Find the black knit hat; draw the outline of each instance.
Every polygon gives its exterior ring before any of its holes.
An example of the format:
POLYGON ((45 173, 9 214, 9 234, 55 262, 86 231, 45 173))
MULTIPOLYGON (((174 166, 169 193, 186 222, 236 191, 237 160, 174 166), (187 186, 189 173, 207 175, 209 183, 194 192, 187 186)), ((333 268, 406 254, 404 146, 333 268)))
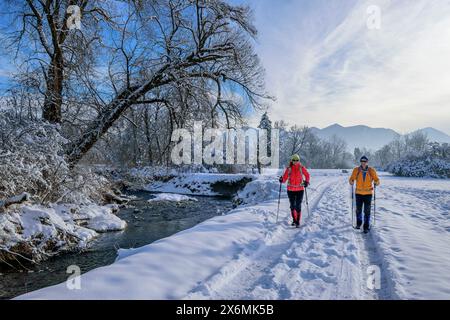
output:
POLYGON ((360 162, 368 162, 369 160, 366 156, 362 156, 364 157, 361 157, 360 162))

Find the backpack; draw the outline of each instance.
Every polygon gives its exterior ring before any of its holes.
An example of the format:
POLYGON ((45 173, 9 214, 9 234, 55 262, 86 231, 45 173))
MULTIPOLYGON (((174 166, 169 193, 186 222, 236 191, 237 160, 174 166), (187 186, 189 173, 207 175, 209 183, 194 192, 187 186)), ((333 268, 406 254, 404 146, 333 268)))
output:
POLYGON ((288 186, 295 187, 301 187, 304 181, 303 171, 303 167, 300 163, 299 169, 300 175, 300 185, 294 185, 290 184, 290 178, 292 171, 292 166, 289 166, 288 169, 288 186))

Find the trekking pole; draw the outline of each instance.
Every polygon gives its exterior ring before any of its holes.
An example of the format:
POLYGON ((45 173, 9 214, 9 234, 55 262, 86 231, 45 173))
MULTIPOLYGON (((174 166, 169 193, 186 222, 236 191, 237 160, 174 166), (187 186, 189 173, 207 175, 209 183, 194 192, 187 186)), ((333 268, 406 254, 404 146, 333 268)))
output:
POLYGON ((307 188, 304 188, 305 192, 305 197, 307 209, 308 219, 309 219, 310 214, 309 207, 309 203, 308 199, 307 188))
POLYGON ((280 208, 281 194, 282 184, 280 181, 279 193, 278 204, 277 215, 276 219, 276 223, 278 223, 279 212, 280 208))
POLYGON ((352 225, 353 229, 355 227, 354 224, 354 214, 355 216, 354 209, 354 187, 352 183, 351 188, 351 213, 352 221, 352 225))
POLYGON ((374 186, 374 226, 376 226, 376 190, 377 186, 375 184, 374 186))

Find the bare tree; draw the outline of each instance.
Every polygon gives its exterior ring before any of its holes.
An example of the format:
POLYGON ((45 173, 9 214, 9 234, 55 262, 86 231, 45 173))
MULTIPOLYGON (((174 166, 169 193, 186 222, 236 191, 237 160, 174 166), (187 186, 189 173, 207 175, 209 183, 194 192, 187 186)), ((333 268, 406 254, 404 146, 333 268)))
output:
POLYGON ((16 57, 23 64, 27 66, 26 71, 22 74, 26 75, 33 71, 39 71, 44 99, 42 110, 42 118, 52 123, 61 123, 63 119, 62 112, 65 82, 76 70, 88 65, 89 57, 93 45, 99 41, 99 27, 101 23, 111 23, 110 13, 105 9, 107 5, 105 1, 71 0, 27 0, 19 4, 15 1, 8 1, 12 25, 18 30, 9 34, 8 41, 10 47, 16 47, 17 52, 16 57), (75 12, 76 7, 83 19, 83 30, 69 29, 75 12))
MULTIPOLYGON (((259 108, 268 96, 264 90, 264 73, 253 47, 256 30, 251 21, 251 10, 247 6, 231 5, 222 0, 150 0, 146 1, 130 0, 117 2, 78 0, 27 0, 10 13, 12 24, 17 26, 17 31, 9 35, 9 43, 17 48, 16 59, 28 67, 21 73, 25 78, 34 73, 34 85, 42 95, 42 118, 53 123, 61 123, 64 135, 70 140, 66 147, 66 159, 74 166, 101 138, 106 146, 115 138, 105 135, 111 129, 122 134, 128 130, 133 134, 132 140, 137 152, 142 150, 141 135, 151 138, 159 155, 166 154, 167 141, 142 130, 154 115, 150 112, 158 110, 158 121, 165 121, 170 133, 173 129, 188 126, 195 120, 201 120, 213 127, 223 125, 230 128, 242 122, 244 107, 259 108), (72 4, 80 8, 82 29, 69 30, 68 23, 72 4), (150 110, 146 117, 137 119, 146 109, 150 110), (33 49, 29 51, 26 45, 32 45, 33 49)), ((15 2, 9 1, 10 7, 15 6, 15 2)))
POLYGON ((288 139, 290 148, 290 155, 297 154, 301 153, 307 141, 311 134, 311 132, 310 128, 306 126, 300 127, 296 125, 290 128, 290 134, 288 139))
MULTIPOLYGON (((209 109, 213 119, 219 111, 226 117, 227 125, 231 124, 230 118, 241 116, 238 104, 232 102, 224 97, 224 91, 231 86, 239 86, 252 107, 260 107, 261 99, 269 97, 264 93, 263 71, 250 41, 257 33, 250 21, 250 13, 247 7, 229 5, 223 1, 215 0, 208 1, 168 0, 157 4, 149 3, 143 4, 138 17, 146 22, 140 34, 150 33, 149 40, 142 42, 139 50, 147 54, 142 54, 135 70, 123 69, 124 75, 119 78, 122 85, 116 84, 116 88, 122 87, 108 104, 104 106, 97 116, 78 138, 67 149, 68 160, 75 165, 108 130, 131 106, 144 103, 148 104, 163 103, 169 108, 174 100, 173 92, 182 92, 181 98, 191 98, 192 93, 199 97, 204 97, 215 90, 215 101, 209 109), (154 92, 160 93, 159 98, 154 92), (151 17, 151 24, 147 18, 151 17), (155 50, 159 54, 155 57, 155 50)), ((175 99, 180 98, 179 94, 175 99)))
POLYGON ((429 140, 426 133, 419 131, 415 132, 405 136, 405 142, 406 152, 411 153, 421 154, 421 153, 425 152, 429 143, 429 140))

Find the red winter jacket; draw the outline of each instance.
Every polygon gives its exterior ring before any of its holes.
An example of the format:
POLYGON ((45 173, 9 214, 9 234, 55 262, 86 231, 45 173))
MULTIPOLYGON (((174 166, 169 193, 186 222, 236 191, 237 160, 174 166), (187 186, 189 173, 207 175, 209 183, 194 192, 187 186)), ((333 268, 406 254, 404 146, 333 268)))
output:
POLYGON ((302 166, 300 162, 296 162, 298 163, 293 164, 286 168, 284 173, 282 183, 288 182, 288 191, 301 191, 305 189, 302 185, 303 181, 306 181, 309 185, 310 179, 310 175, 306 168, 302 166))

